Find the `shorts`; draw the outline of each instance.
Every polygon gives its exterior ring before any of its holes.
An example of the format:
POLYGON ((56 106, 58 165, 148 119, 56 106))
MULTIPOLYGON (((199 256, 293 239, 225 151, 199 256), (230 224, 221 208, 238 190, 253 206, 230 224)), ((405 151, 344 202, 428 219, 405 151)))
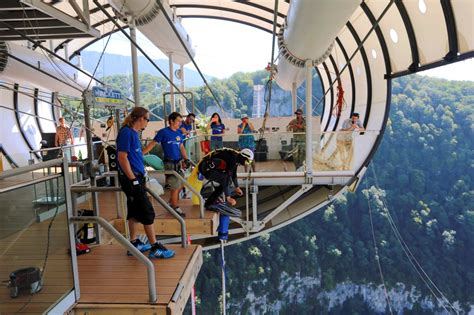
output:
POLYGON ((139 222, 145 225, 150 225, 154 223, 155 216, 155 212, 153 207, 147 196, 145 189, 145 182, 143 176, 136 176, 140 183, 137 187, 133 187, 133 183, 124 175, 120 175, 119 180, 122 190, 127 197, 127 220, 133 218, 139 222))
MULTIPOLYGON (((166 184, 168 184, 172 190, 179 189, 183 186, 181 179, 174 175, 170 175, 168 174, 164 177, 166 177, 166 184)), ((173 162, 169 162, 165 161, 164 164, 164 169, 167 170, 173 170, 175 171, 183 177, 184 177, 184 174, 178 166, 178 164, 173 162)))

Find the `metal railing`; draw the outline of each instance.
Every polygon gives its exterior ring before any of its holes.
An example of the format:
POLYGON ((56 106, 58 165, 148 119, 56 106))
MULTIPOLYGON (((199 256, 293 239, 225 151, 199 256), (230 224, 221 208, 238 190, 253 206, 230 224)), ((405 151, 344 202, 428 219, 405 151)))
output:
MULTIPOLYGON (((178 220, 181 226, 181 231, 182 247, 185 248, 187 247, 186 234, 186 224, 184 219, 172 208, 159 196, 146 187, 146 191, 158 202, 178 220)), ((86 192, 113 192, 122 191, 120 187, 103 187, 91 186, 87 187, 74 185, 72 185, 70 190, 73 195, 73 205, 75 197, 74 194, 86 192)))
POLYGON ((189 184, 185 178, 183 177, 177 172, 173 170, 165 170, 161 171, 157 170, 152 170, 154 171, 149 171, 150 174, 158 174, 173 175, 179 178, 179 179, 183 184, 185 186, 194 194, 199 198, 200 216, 200 218, 204 218, 204 199, 200 193, 193 186, 189 184))
POLYGON ((148 283, 149 295, 149 299, 151 303, 156 303, 157 301, 156 285, 155 276, 155 269, 153 264, 149 258, 144 255, 123 236, 109 223, 104 219, 100 217, 94 216, 85 217, 83 216, 79 217, 75 216, 70 218, 70 221, 74 223, 94 223, 98 224, 120 243, 124 247, 129 251, 141 262, 146 266, 147 270, 148 283))

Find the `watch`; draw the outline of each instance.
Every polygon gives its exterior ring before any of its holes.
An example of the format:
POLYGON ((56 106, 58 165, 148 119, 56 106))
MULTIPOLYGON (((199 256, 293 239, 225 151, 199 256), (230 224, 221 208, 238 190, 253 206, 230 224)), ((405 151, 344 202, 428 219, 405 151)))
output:
POLYGON ((139 185, 139 182, 137 178, 135 178, 131 180, 133 185, 139 185))

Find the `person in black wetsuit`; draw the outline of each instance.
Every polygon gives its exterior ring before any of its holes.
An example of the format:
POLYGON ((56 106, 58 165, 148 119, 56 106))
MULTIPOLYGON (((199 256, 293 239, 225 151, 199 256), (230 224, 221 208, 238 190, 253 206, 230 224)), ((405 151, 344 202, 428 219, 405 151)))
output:
POLYGON ((239 164, 242 165, 249 164, 253 161, 254 155, 250 149, 245 149, 238 151, 227 148, 223 148, 213 151, 205 156, 199 164, 199 172, 207 179, 218 183, 219 185, 207 199, 205 203, 206 208, 216 203, 219 197, 224 193, 225 195, 226 201, 230 206, 234 206, 236 204, 236 200, 232 198, 230 185, 233 183, 235 188, 235 193, 238 195, 242 195, 243 193, 238 184, 237 177, 237 169, 239 164))

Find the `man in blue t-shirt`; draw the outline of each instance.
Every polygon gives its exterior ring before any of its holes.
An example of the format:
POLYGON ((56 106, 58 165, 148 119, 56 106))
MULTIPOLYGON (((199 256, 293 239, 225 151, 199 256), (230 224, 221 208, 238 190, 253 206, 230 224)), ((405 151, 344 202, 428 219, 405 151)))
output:
POLYGON ((195 120, 195 115, 194 113, 190 113, 185 117, 187 118, 183 121, 182 122, 180 126, 180 129, 185 139, 189 137, 191 132, 193 129, 193 124, 195 120))
MULTIPOLYGON (((125 119, 121 128, 117 136, 116 143, 117 156, 119 167, 119 180, 121 187, 127 198, 127 217, 131 243, 141 252, 149 251, 149 258, 170 258, 174 256, 174 251, 167 249, 161 244, 157 242, 154 227, 155 212, 152 205, 148 199, 145 189, 145 170, 139 132, 145 129, 149 120, 149 114, 148 110, 142 107, 135 107, 125 119), (136 225, 138 222, 143 224, 149 243, 143 243, 137 236, 136 225)), ((133 255, 129 251, 128 255, 133 255)))
MULTIPOLYGON (((165 170, 171 170, 175 171, 183 177, 182 168, 186 168, 189 163, 183 143, 183 135, 179 127, 182 121, 182 117, 178 112, 173 112, 168 117, 168 122, 169 126, 159 130, 154 138, 143 151, 145 154, 152 150, 153 147, 158 143, 160 143, 163 149, 164 155, 164 166, 165 170)), ((170 187, 171 190, 170 205, 176 212, 182 216, 184 216, 184 212, 179 208, 178 203, 179 192, 182 187, 182 184, 180 178, 174 175, 166 175, 166 182, 170 187)))

